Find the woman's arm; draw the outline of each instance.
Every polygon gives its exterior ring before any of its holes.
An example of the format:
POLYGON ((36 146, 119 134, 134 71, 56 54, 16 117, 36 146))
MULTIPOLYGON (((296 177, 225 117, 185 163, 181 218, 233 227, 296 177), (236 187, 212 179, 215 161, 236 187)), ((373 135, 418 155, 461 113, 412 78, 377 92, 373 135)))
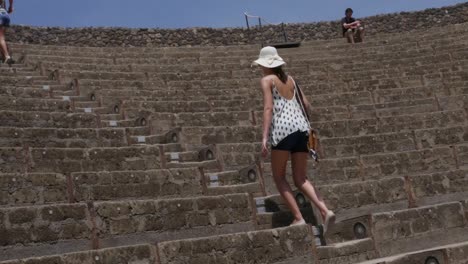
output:
POLYGON ((263 94, 264 107, 263 120, 263 141, 268 140, 272 119, 273 109, 273 100, 271 88, 271 79, 267 78, 262 78, 261 82, 261 86, 263 94))
POLYGON ((13 3, 14 1, 13 0, 9 0, 9 6, 8 13, 11 13, 9 14, 13 13, 14 9, 13 7, 13 3))
POLYGON ((303 92, 302 88, 301 90, 300 88, 299 90, 301 94, 301 98, 302 97, 305 109, 305 110, 309 116, 310 118, 311 114, 311 105, 307 98, 303 92))

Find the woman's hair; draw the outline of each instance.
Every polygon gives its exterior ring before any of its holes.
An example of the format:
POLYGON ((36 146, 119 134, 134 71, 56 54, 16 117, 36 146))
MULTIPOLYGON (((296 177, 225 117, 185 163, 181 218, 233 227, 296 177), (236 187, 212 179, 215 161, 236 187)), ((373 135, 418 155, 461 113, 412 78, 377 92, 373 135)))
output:
POLYGON ((283 66, 278 66, 280 67, 273 68, 271 69, 276 76, 284 83, 286 83, 288 80, 288 76, 284 71, 282 67, 283 66))

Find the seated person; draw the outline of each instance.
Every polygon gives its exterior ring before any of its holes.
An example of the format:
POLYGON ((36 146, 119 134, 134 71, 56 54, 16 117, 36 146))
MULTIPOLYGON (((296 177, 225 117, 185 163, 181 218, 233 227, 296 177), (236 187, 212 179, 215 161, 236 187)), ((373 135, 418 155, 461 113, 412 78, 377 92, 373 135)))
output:
POLYGON ((364 34, 364 29, 361 24, 361 21, 357 20, 353 17, 352 18, 353 12, 352 8, 347 8, 345 12, 345 16, 341 21, 343 32, 343 36, 347 38, 348 42, 348 43, 363 42, 364 34))

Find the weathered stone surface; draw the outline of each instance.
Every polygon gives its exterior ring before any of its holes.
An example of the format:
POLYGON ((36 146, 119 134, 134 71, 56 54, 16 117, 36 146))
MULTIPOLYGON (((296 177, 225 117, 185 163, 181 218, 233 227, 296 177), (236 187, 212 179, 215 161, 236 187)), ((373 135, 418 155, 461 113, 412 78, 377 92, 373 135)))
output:
POLYGON ((182 197, 201 194, 202 188, 200 182, 200 175, 198 169, 175 169, 171 170, 124 171, 108 172, 93 172, 73 173, 72 178, 75 188, 75 197, 77 201, 104 200, 134 198, 182 197))
POLYGON ((90 148, 86 149, 78 148, 71 149, 55 148, 35 148, 31 150, 31 154, 33 163, 32 169, 35 171, 48 172, 60 172, 64 173, 86 171, 92 171, 109 170, 107 171, 124 170, 160 169, 159 158, 159 148, 156 146, 142 146, 140 147, 102 148, 90 148))
POLYGON ((95 204, 96 208, 98 226, 101 236, 106 237, 113 235, 122 235, 150 231, 159 233, 190 228, 214 226, 228 224, 244 223, 251 221, 251 210, 247 194, 232 194, 234 195, 217 196, 186 199, 146 200, 127 202, 99 202, 95 204))
POLYGON ((463 241, 463 237, 466 237, 465 220, 464 212, 461 203, 455 202, 450 203, 386 213, 374 214, 372 217, 373 224, 372 231, 376 244, 376 248, 382 256, 386 256, 394 254, 397 252, 404 252, 415 251, 419 249, 434 247, 440 245, 440 243, 448 244, 463 241), (447 235, 442 239, 443 234, 447 235))
POLYGON ((62 205, 38 206, 11 208, 0 208, 1 213, 0 216, 4 215, 4 225, 0 227, 2 235, 0 238, 0 246, 11 246, 17 244, 29 245, 35 243, 41 243, 48 242, 52 243, 69 239, 90 239, 90 230, 88 220, 88 214, 86 205, 79 204, 73 205, 62 205))
POLYGON ((3 174, 0 178, 0 205, 13 205, 20 206, 18 205, 39 204, 68 202, 67 185, 67 181, 65 176, 60 174, 43 174, 3 174))
MULTIPOLYGON (((0 66, 0 174, 0 259, 81 251, 77 253, 18 261, 12 263, 125 263, 140 264, 159 263, 155 253, 159 253, 163 263, 301 263, 294 260, 305 259, 311 262, 312 231, 305 226, 258 232, 247 231, 289 225, 293 217, 278 196, 265 200, 267 213, 255 215, 251 196, 263 195, 260 181, 250 182, 238 171, 259 161, 263 107, 258 86, 259 70, 248 67, 258 52, 258 45, 205 47, 210 45, 236 45, 262 42, 263 33, 271 34, 264 41, 276 40, 275 27, 264 27, 265 31, 234 29, 141 30, 135 29, 72 29, 13 27, 13 40, 43 45, 11 44, 21 63, 11 67, 0 66), (212 144, 220 161, 201 162, 198 149, 212 144), (127 248, 111 248, 103 251, 82 251, 96 247, 114 247, 139 243, 153 244, 127 248), (223 166, 232 171, 219 173, 218 181, 210 179, 223 166), (79 79, 79 91, 68 86, 73 78, 79 79), (154 47, 200 45, 204 47, 154 48, 154 47), (168 131, 180 132, 174 141, 168 131), (61 95, 73 95, 72 103, 61 95), (162 144, 166 155, 160 155, 159 148, 162 144), (200 174, 199 165, 204 167, 205 177, 200 174), (140 134, 145 136, 145 145, 140 142, 140 134), (74 43, 76 47, 56 45, 74 43), (85 45, 107 48, 79 47, 85 45)), ((369 34, 384 33, 351 50, 342 39, 304 43, 300 48, 280 51, 288 63, 288 73, 297 78, 313 106, 311 122, 320 132, 320 162, 309 161, 307 174, 340 220, 325 237, 329 247, 318 249, 321 263, 354 263, 376 257, 466 240, 468 212, 466 199, 467 187, 466 169, 468 153, 467 111, 468 107, 466 24, 437 28, 432 26, 466 22, 466 3, 457 6, 408 14, 378 16, 366 19, 369 34), (348 242, 357 238, 354 228, 359 222, 368 230, 364 240, 348 242), (413 30, 421 31, 391 35, 385 33, 413 30), (398 27, 388 27, 389 20, 396 21, 398 27), (427 207, 407 209, 407 205, 427 207), (354 63, 343 63, 343 57, 354 63)), ((292 41, 340 37, 336 22, 286 25, 292 41)), ((267 157, 263 173, 267 192, 277 193, 267 157)), ((443 252, 461 263, 466 256, 464 248, 443 252)), ((426 254, 402 257, 402 263, 422 262, 426 254)), ((307 204, 301 211, 308 222, 318 224, 307 204)), ((287 175, 293 174, 288 164, 287 175)))
POLYGON ((446 250, 448 257, 449 262, 452 264, 462 264, 467 263, 468 259, 468 245, 466 242, 465 244, 461 244, 456 246, 447 248, 446 250))
POLYGON ((140 264, 150 264, 155 263, 156 257, 153 253, 152 246, 150 245, 138 245, 136 246, 122 247, 118 248, 104 249, 100 250, 83 252, 66 254, 62 255, 42 257, 38 258, 31 258, 27 259, 1 262, 3 264, 71 264, 94 263, 110 264, 117 263, 140 264))
POLYGON ((376 181, 370 181, 332 185, 318 187, 319 192, 321 193, 329 206, 339 210, 362 207, 363 206, 391 203, 407 200, 407 195, 405 189, 404 179, 400 178, 393 178, 389 179, 384 179, 376 181))
POLYGON ((303 225, 301 226, 282 229, 234 234, 221 236, 187 240, 166 242, 158 244, 159 254, 163 263, 188 263, 189 259, 198 261, 189 263, 255 263, 275 263, 296 256, 302 256, 311 254, 310 249, 313 239, 307 226, 303 225), (213 254, 213 252, 223 252, 223 254, 213 254))

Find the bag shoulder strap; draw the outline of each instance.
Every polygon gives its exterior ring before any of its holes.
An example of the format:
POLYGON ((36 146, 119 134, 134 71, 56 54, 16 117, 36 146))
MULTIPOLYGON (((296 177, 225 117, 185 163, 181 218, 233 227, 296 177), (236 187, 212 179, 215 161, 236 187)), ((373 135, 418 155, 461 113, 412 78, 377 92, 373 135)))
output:
POLYGON ((304 104, 302 92, 299 86, 293 78, 291 76, 291 78, 293 81, 296 93, 296 99, 301 107, 301 109, 306 120, 309 126, 309 128, 311 128, 309 115, 305 109, 305 105, 304 104))

